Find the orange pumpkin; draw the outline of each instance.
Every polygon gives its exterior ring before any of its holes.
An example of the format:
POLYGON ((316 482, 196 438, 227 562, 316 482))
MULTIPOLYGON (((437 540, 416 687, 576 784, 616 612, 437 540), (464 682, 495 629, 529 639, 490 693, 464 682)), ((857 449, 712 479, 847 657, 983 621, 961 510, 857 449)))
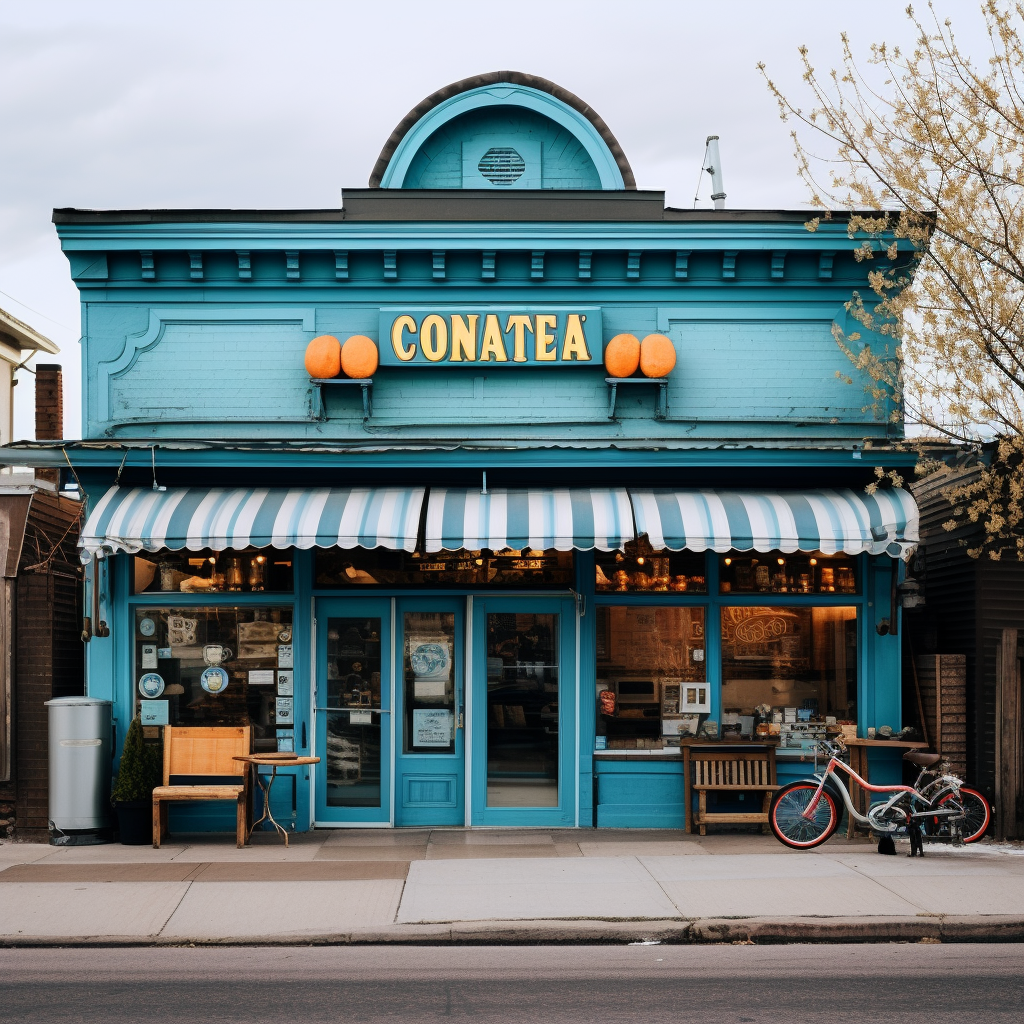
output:
POLYGON ((361 379, 370 378, 377 369, 379 361, 377 346, 370 338, 360 335, 353 335, 347 339, 341 349, 341 368, 347 377, 361 379))
POLYGON ((625 333, 614 336, 607 344, 604 351, 604 364, 609 375, 618 378, 631 377, 636 371, 641 359, 641 345, 637 337, 631 334, 625 333))
POLYGON ((331 335, 323 335, 315 338, 308 344, 305 356, 305 367, 310 377, 318 379, 329 379, 337 376, 341 369, 341 357, 342 347, 339 339, 331 335))
POLYGON ((666 336, 659 334, 650 334, 644 338, 640 346, 639 366, 642 373, 648 377, 659 378, 668 376, 676 363, 676 351, 672 340, 666 336))

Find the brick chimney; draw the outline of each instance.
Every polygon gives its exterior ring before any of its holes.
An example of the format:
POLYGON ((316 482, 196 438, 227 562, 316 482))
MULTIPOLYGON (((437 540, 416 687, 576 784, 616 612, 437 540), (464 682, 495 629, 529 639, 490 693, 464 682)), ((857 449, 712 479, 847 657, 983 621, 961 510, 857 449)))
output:
POLYGON ((62 367, 58 364, 39 363, 35 368, 35 434, 37 440, 63 440, 63 412, 62 367))
MULTIPOLYGON (((63 440, 63 407, 62 368, 60 364, 39 363, 35 368, 35 434, 37 440, 63 440)), ((59 470, 36 470, 36 479, 48 481, 59 486, 59 470)))

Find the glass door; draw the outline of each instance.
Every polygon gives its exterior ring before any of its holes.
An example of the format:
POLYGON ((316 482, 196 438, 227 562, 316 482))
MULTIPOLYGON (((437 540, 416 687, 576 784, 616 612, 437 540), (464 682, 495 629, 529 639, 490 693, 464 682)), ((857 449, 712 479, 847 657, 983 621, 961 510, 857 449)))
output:
POLYGON ((387 599, 317 599, 316 622, 315 754, 322 760, 315 766, 317 823, 391 823, 390 777, 391 752, 391 601, 387 599))
POLYGON ((576 696, 575 638, 576 634, 575 605, 572 600, 538 598, 475 600, 473 634, 474 666, 472 700, 473 751, 472 822, 480 825, 569 826, 575 824, 575 718, 576 696))
POLYGON ((397 601, 397 652, 396 707, 401 710, 396 726, 396 747, 395 825, 463 825, 465 821, 464 707, 463 666, 465 601, 458 599, 407 599, 397 601))

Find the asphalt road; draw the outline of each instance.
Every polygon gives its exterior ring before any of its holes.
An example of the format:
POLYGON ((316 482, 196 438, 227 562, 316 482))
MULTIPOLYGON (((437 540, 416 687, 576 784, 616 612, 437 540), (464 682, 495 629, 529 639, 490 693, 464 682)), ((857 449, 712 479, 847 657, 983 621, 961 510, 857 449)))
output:
POLYGON ((900 945, 811 946, 433 947, 30 949, 0 951, 0 1018, 5 1022, 247 1022, 353 1022, 466 1020, 516 1022, 701 1022, 857 1022, 1020 1021, 1024 996, 1024 945, 900 945))

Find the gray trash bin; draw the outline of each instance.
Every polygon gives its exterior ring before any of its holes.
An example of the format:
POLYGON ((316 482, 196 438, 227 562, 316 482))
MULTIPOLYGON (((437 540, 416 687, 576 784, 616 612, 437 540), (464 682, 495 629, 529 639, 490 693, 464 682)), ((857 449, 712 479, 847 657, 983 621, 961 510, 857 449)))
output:
POLYGON ((112 840, 112 811, 110 803, 113 745, 112 738, 112 705, 110 701, 77 696, 58 698, 46 702, 49 719, 49 829, 52 845, 88 845, 112 840))

